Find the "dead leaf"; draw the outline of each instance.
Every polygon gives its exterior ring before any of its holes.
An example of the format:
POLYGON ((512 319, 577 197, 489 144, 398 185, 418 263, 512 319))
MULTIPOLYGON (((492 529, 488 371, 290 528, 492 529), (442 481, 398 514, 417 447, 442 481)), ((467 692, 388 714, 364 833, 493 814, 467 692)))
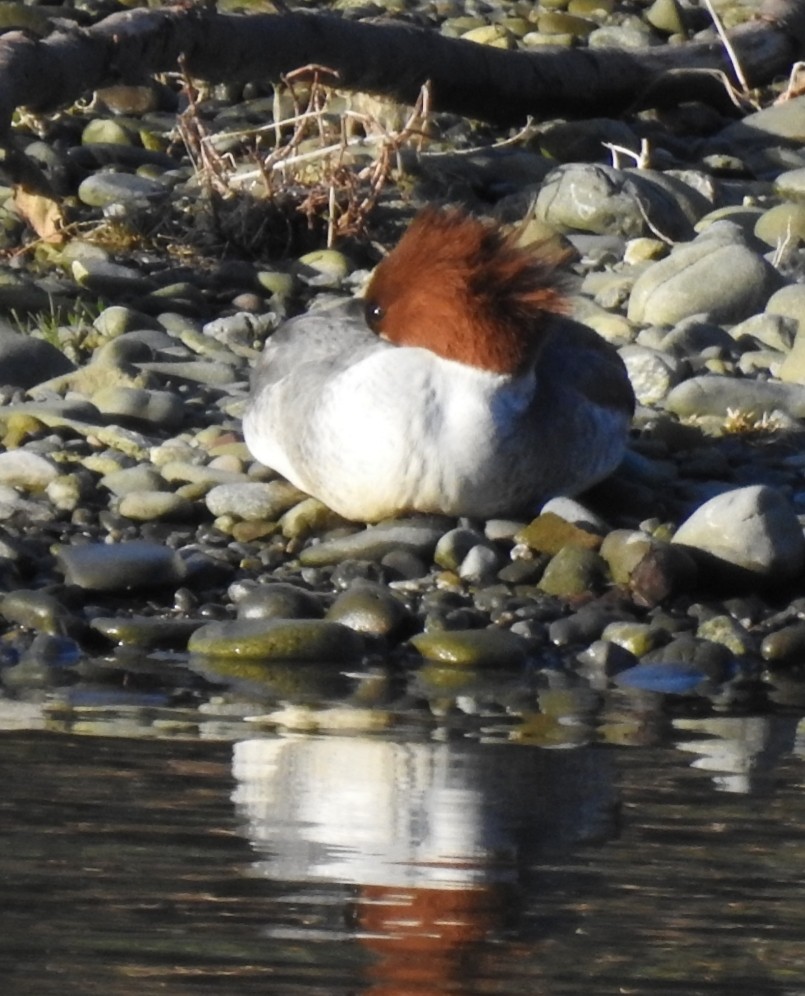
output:
POLYGON ((52 245, 62 245, 66 238, 64 231, 66 221, 63 209, 56 199, 46 194, 36 192, 19 185, 14 188, 14 202, 18 212, 25 221, 31 226, 42 241, 52 245))

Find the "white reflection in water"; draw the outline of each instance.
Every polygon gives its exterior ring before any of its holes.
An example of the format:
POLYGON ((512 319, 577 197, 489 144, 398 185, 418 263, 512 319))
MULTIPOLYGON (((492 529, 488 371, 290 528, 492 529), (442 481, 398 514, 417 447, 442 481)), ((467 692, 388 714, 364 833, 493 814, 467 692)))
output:
POLYGON ((259 857, 253 870, 272 879, 300 883, 326 880, 349 884, 343 913, 361 947, 372 956, 365 968, 365 996, 446 993, 462 996, 471 992, 485 940, 498 933, 520 905, 522 869, 585 842, 604 840, 614 833, 615 796, 609 753, 598 748, 552 751, 457 741, 445 743, 396 743, 367 738, 303 737, 241 741, 234 747, 235 804, 246 825, 244 829, 259 857))
POLYGON ((760 793, 767 788, 766 779, 781 757, 796 750, 798 719, 793 717, 752 716, 740 717, 717 716, 698 719, 677 718, 673 725, 677 731, 696 734, 696 739, 686 739, 677 743, 678 749, 696 755, 690 766, 713 772, 713 786, 722 791, 741 794, 760 793))
POLYGON ((234 746, 233 770, 238 782, 233 798, 246 824, 246 833, 260 857, 257 869, 270 878, 301 881, 313 879, 373 885, 437 888, 463 888, 516 880, 518 867, 545 851, 555 853, 586 841, 605 839, 613 833, 615 796, 608 752, 594 748, 557 752, 468 743, 393 743, 370 738, 310 737, 243 740, 234 746))

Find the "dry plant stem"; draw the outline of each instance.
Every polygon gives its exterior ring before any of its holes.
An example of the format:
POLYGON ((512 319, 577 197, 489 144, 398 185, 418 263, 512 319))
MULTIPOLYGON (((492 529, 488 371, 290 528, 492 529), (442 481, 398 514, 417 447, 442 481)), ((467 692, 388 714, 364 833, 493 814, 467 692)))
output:
POLYGON ((788 83, 785 91, 775 101, 776 104, 782 103, 802 94, 805 85, 801 82, 800 77, 805 67, 805 62, 801 61, 797 61, 793 65, 790 70, 788 83))
POLYGON ((742 88, 744 96, 748 95, 750 88, 736 52, 730 41, 719 16, 715 10, 711 0, 703 0, 712 20, 716 30, 724 46, 737 79, 742 88))
POLYGON ((253 138, 255 146, 246 159, 254 163, 254 170, 235 173, 235 159, 218 155, 214 148, 215 136, 206 133, 191 84, 186 81, 190 104, 182 123, 182 133, 203 188, 224 196, 252 179, 261 179, 269 201, 282 193, 285 205, 290 204, 307 217, 310 224, 322 217, 326 218, 328 247, 333 245, 339 236, 364 232, 367 219, 392 174, 395 161, 399 169, 401 148, 409 144, 422 145, 429 126, 429 90, 424 86, 403 127, 399 131, 385 130, 375 118, 346 110, 339 118, 339 142, 333 142, 333 127, 328 108, 333 91, 322 80, 335 80, 338 74, 320 65, 307 65, 286 75, 275 91, 274 109, 281 107, 282 86, 290 96, 294 109, 287 117, 260 128, 227 133, 227 137, 253 138), (347 155, 353 148, 375 146, 374 160, 367 166, 352 165, 347 155), (370 142, 350 135, 349 121, 359 121, 365 131, 377 137, 370 142), (268 155, 261 155, 257 145, 260 135, 273 131, 274 146, 268 155), (317 148, 301 150, 302 142, 317 142, 317 148), (315 165, 314 180, 307 174, 310 166, 315 165))
POLYGON ((613 168, 620 168, 621 164, 621 157, 624 156, 633 160, 636 168, 641 169, 645 169, 649 167, 650 163, 650 145, 648 139, 642 138, 640 150, 637 152, 624 146, 606 142, 602 143, 603 147, 609 150, 612 156, 612 164, 613 168))
POLYGON ((188 102, 188 106, 179 119, 179 131, 194 168, 209 196, 213 190, 220 194, 226 194, 231 190, 226 176, 231 171, 211 144, 211 137, 203 123, 199 113, 195 86, 186 74, 184 87, 188 102))

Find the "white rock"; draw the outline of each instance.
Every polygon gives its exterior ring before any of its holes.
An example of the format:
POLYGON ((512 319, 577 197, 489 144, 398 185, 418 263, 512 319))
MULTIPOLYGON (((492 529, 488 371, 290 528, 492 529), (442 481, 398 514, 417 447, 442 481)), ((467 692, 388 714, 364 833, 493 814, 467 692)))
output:
POLYGON ((34 492, 44 490, 51 481, 58 477, 59 472, 55 465, 39 454, 20 449, 0 453, 0 483, 12 487, 34 492))
POLYGON ((672 542, 700 550, 769 580, 783 580, 798 574, 805 565, 805 538, 799 521, 792 507, 778 491, 766 485, 754 485, 729 491, 712 498, 695 511, 680 527, 672 542))

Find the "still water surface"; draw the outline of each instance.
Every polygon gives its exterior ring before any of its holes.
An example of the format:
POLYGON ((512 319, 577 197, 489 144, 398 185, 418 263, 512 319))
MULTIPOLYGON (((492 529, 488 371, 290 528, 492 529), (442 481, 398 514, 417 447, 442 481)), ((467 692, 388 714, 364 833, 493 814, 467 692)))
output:
POLYGON ((84 735, 25 729, 0 732, 0 990, 5 994, 233 994, 419 996, 430 994, 617 994, 803 996, 805 991, 805 741, 794 717, 676 720, 662 744, 627 748, 601 744, 555 749, 466 739, 264 734, 224 740, 84 735))

